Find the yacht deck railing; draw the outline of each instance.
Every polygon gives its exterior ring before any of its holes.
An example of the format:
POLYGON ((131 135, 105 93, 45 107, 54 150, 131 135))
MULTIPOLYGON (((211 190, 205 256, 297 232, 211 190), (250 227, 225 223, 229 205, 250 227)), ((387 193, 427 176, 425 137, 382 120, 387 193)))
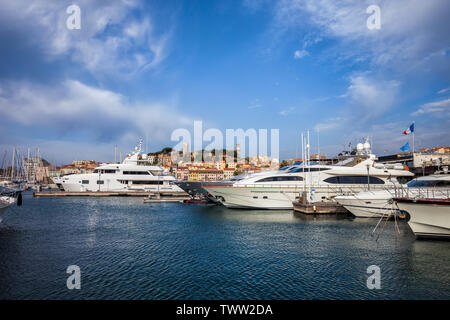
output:
POLYGON ((410 188, 406 187, 399 187, 401 188, 396 188, 392 190, 389 190, 393 198, 397 198, 420 199, 443 199, 450 200, 450 188, 434 187, 414 187, 410 188))

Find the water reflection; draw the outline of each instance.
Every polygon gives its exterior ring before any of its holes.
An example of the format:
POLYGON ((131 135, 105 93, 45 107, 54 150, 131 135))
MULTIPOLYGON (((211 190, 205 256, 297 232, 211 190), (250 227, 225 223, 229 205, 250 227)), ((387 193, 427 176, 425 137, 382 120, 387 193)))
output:
POLYGON ((7 216, 10 229, 0 228, 0 298, 16 299, 27 298, 69 299, 74 297, 65 287, 65 267, 75 263, 82 267, 84 280, 88 283, 76 298, 98 299, 361 299, 450 298, 450 242, 436 241, 416 241, 406 222, 399 222, 400 235, 396 234, 393 221, 388 221, 383 233, 378 240, 371 233, 378 219, 358 219, 345 215, 308 215, 296 214, 291 210, 249 210, 229 209, 219 206, 185 205, 179 203, 165 204, 145 204, 139 198, 85 198, 39 199, 31 198, 26 200, 19 214, 7 216), (380 266, 382 274, 382 290, 368 290, 365 285, 367 267, 373 264, 380 266))

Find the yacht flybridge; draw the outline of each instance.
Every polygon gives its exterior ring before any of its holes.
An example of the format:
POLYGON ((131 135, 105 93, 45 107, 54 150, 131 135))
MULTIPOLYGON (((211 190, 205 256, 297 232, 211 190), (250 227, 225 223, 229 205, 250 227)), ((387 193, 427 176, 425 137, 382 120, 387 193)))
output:
POLYGON ((351 158, 337 165, 324 165, 307 163, 294 165, 282 168, 276 171, 257 173, 252 174, 240 180, 227 183, 205 183, 201 186, 210 194, 226 206, 232 208, 254 208, 277 209, 289 209, 293 208, 292 202, 299 199, 300 192, 307 191, 312 202, 333 201, 335 196, 342 194, 353 194, 368 189, 372 190, 386 188, 400 183, 396 178, 403 177, 413 177, 412 173, 404 169, 403 165, 398 165, 390 167, 375 163, 375 155, 369 154, 364 157, 351 158))
POLYGON ((93 173, 68 175, 57 178, 53 178, 55 184, 65 191, 72 192, 97 191, 139 191, 162 192, 184 192, 178 186, 173 183, 177 180, 173 176, 169 175, 159 166, 150 165, 146 154, 141 154, 142 144, 141 141, 133 152, 126 157, 122 163, 118 164, 107 164, 96 167, 93 173))

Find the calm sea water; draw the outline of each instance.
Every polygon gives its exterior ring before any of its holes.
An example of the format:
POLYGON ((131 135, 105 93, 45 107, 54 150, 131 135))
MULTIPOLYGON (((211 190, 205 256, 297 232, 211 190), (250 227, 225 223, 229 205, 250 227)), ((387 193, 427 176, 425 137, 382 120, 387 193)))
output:
POLYGON ((0 299, 420 299, 450 299, 450 241, 417 241, 406 223, 400 223, 401 234, 396 238, 393 223, 389 223, 377 243, 370 233, 377 220, 328 217, 300 217, 288 211, 230 210, 219 206, 207 207, 199 205, 169 204, 144 204, 141 198, 34 198, 26 194, 23 207, 15 207, 5 217, 0 229, 0 299), (381 267, 381 290, 370 290, 366 288, 367 268, 370 264, 381 267), (81 290, 68 290, 66 268, 70 265, 78 265, 81 269, 81 290))

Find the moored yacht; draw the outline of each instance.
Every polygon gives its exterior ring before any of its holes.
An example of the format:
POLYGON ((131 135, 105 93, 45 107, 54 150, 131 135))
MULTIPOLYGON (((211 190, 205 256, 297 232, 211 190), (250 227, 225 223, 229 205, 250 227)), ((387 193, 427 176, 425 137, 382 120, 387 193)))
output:
POLYGON ((7 209, 16 203, 20 206, 22 204, 21 191, 7 188, 0 187, 0 222, 1 222, 4 215, 7 211, 7 209))
POLYGON ((386 188, 381 190, 376 190, 366 191, 354 194, 337 196, 335 199, 338 203, 342 205, 356 217, 363 217, 365 218, 385 216, 391 213, 400 214, 400 209, 393 203, 392 199, 400 194, 406 195, 409 197, 415 197, 425 190, 429 192, 438 193, 446 188, 450 188, 450 174, 444 174, 446 173, 420 177, 409 182, 405 186, 399 185, 395 185, 390 188, 386 188))
POLYGON ((62 190, 70 192, 99 191, 139 191, 162 192, 184 192, 178 186, 173 183, 177 180, 173 176, 169 175, 159 166, 150 165, 146 154, 141 154, 141 143, 139 143, 134 152, 128 155, 121 164, 104 164, 94 169, 93 173, 81 174, 74 174, 53 178, 54 183, 62 190))
POLYGON ((383 188, 399 183, 397 177, 413 177, 412 173, 400 166, 390 169, 375 164, 375 155, 370 154, 365 157, 357 157, 351 158, 337 165, 299 164, 277 170, 252 174, 243 179, 225 185, 204 183, 202 187, 210 194, 226 206, 230 208, 254 208, 277 209, 293 209, 292 201, 298 200, 300 192, 307 191, 312 202, 320 202, 333 201, 334 197, 340 194, 353 194, 362 190, 383 188))
POLYGON ((450 238, 450 188, 446 188, 446 193, 442 188, 439 193, 434 190, 428 190, 422 189, 421 195, 417 195, 414 197, 404 197, 394 198, 395 202, 399 209, 408 212, 410 217, 408 224, 417 237, 436 238, 450 238))

